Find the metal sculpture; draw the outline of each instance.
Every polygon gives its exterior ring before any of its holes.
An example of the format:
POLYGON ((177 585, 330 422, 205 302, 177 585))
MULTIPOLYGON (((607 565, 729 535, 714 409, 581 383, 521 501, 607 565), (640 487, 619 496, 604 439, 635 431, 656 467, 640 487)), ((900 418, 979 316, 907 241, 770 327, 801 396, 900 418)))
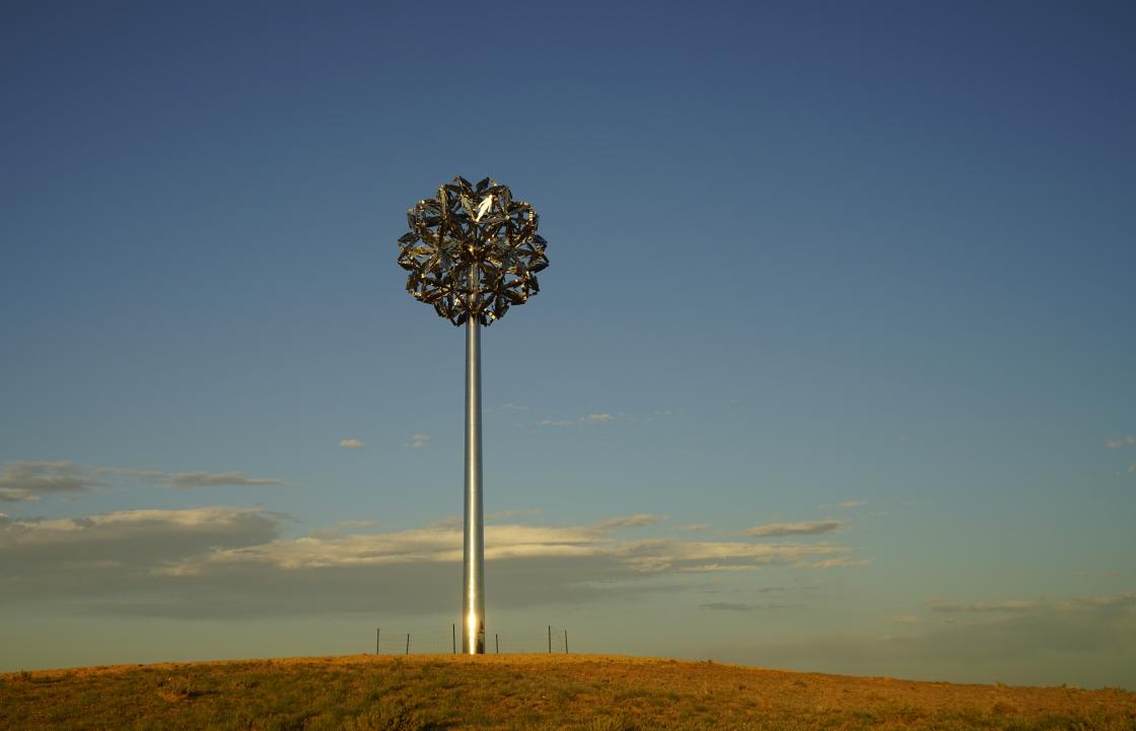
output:
POLYGON ((409 272, 406 289, 414 298, 433 306, 438 315, 451 321, 456 326, 466 325, 466 401, 462 637, 463 654, 484 654, 485 648, 483 505, 481 457, 480 325, 488 326, 505 315, 510 306, 521 305, 540 290, 536 274, 548 266, 545 239, 537 234, 538 216, 531 204, 513 199, 510 189, 487 177, 474 185, 458 176, 452 182, 439 186, 436 198, 419 201, 408 213, 409 232, 399 238, 398 264, 409 272))

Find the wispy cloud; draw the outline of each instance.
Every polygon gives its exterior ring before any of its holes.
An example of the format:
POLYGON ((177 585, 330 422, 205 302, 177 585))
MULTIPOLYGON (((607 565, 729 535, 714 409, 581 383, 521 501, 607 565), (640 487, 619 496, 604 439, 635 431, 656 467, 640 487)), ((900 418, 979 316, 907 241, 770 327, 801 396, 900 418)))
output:
POLYGON ((964 602, 941 599, 932 599, 926 604, 932 612, 956 615, 967 614, 1000 616, 1036 614, 1058 612, 1077 612, 1093 609, 1106 609, 1125 610, 1136 609, 1136 591, 1112 594, 1075 596, 1062 599, 1041 598, 1037 599, 1011 599, 988 601, 964 602))
POLYGON ((609 518, 596 523, 596 528, 602 531, 633 527, 641 527, 653 525, 660 523, 664 518, 655 514, 639 513, 631 515, 609 518))
POLYGON ((192 471, 172 473, 151 469, 106 467, 95 467, 90 472, 102 476, 119 476, 151 481, 177 489, 189 489, 201 487, 224 486, 279 486, 284 484, 282 480, 274 478, 252 477, 240 471, 213 472, 203 471, 192 471))
POLYGON ((420 449, 425 448, 429 446, 432 438, 430 434, 424 433, 413 433, 408 444, 409 448, 420 449))
POLYGON ((861 500, 852 499, 834 503, 826 503, 819 506, 820 509, 825 510, 837 509, 850 510, 866 506, 868 502, 861 500))
POLYGON ((55 494, 75 494, 83 492, 100 484, 95 475, 68 461, 16 461, 5 465, 0 474, 0 501, 35 501, 46 495, 55 494))
POLYGON ((189 489, 201 487, 222 486, 278 486, 283 484, 281 480, 270 478, 263 478, 251 477, 241 472, 210 473, 206 472, 182 472, 178 473, 166 474, 158 479, 161 483, 177 489, 189 489))
POLYGON ((1136 445, 1136 435, 1129 434, 1118 437, 1118 438, 1106 440, 1105 444, 1106 448, 1115 449, 1136 445))
POLYGON ((857 559, 846 557, 835 557, 837 558, 824 559, 806 564, 805 566, 809 568, 823 569, 851 567, 859 567, 869 565, 870 561, 867 559, 857 559))
POLYGON ((616 416, 606 412, 593 412, 574 419, 562 419, 546 418, 539 422, 541 426, 564 427, 580 425, 597 425, 610 423, 618 418, 616 416))
POLYGON ((350 449, 358 449, 363 447, 364 443, 360 440, 356 438, 345 438, 340 440, 339 445, 340 447, 350 449))
POLYGON ((177 489, 216 486, 275 486, 284 484, 280 479, 252 477, 242 472, 212 472, 198 471, 171 473, 150 469, 107 467, 84 467, 69 461, 20 461, 7 464, 0 474, 0 501, 35 501, 50 494, 78 494, 109 483, 110 478, 120 477, 151 481, 177 489))
POLYGON ((176 510, 155 509, 118 511, 75 518, 40 518, 6 519, 0 526, 0 555, 15 562, 0 562, 10 566, 56 560, 64 555, 84 558, 113 558, 129 562, 150 561, 189 551, 209 550, 214 547, 260 543, 275 536, 277 524, 282 516, 255 508, 202 507, 176 510), (68 547, 65 554, 55 550, 41 551, 62 546, 68 547), (145 550, 136 554, 141 542, 145 542, 145 550), (186 540, 187 536, 198 536, 200 540, 186 540))
POLYGON ((513 518, 540 515, 543 511, 539 508, 527 508, 525 509, 516 509, 499 511, 486 515, 485 519, 488 521, 498 521, 513 518))
POLYGON ((815 535, 833 532, 839 529, 845 524, 841 521, 831 520, 818 521, 773 523, 763 524, 743 531, 744 535, 759 537, 773 537, 803 535, 815 535))
POLYGON ((378 527, 378 522, 371 520, 344 520, 336 523, 329 528, 319 529, 311 532, 310 535, 316 538, 332 538, 350 534, 354 532, 370 531, 378 527))
POLYGON ((1055 606, 1066 608, 1131 608, 1136 607, 1136 592, 1125 592, 1116 594, 1074 597, 1062 602, 1058 602, 1055 606))
POLYGON ((764 611, 791 608, 798 605, 774 602, 760 603, 720 602, 701 603, 700 608, 709 610, 735 612, 747 612, 764 611))
POLYGON ((937 599, 928 602, 928 608, 933 612, 957 614, 961 613, 976 614, 1005 613, 1019 613, 1032 611, 1041 607, 1042 603, 1036 600, 1004 600, 1000 601, 967 603, 937 599))
POLYGON ((689 523, 677 525, 674 527, 679 530, 692 532, 708 530, 711 526, 707 523, 689 523))
POLYGON ((429 530, 455 531, 463 528, 463 522, 461 517, 454 515, 433 521, 425 526, 429 530))

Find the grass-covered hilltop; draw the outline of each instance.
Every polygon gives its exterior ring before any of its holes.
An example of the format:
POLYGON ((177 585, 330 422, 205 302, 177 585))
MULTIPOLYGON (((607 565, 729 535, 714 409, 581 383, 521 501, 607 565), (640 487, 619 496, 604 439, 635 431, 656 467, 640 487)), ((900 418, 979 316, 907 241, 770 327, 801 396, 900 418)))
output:
POLYGON ((368 656, 117 666, 0 674, 0 728, 25 729, 389 729, 402 731, 434 729, 580 729, 615 731, 662 729, 909 729, 1136 729, 1136 694, 1125 691, 953 684, 787 672, 705 662, 589 655, 496 655, 479 657, 423 656, 368 656))

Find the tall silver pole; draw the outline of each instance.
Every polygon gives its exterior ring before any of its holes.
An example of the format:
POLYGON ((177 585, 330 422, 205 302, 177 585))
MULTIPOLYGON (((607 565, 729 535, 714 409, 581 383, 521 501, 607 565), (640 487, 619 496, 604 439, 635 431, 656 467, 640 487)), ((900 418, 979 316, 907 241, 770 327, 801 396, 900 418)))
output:
POLYGON ((464 533, 463 556, 464 571, 463 584, 463 654, 483 654, 485 650, 484 571, 483 515, 481 449, 480 329, 477 316, 471 315, 467 322, 466 357, 466 400, 464 533))
POLYGON ((437 197, 419 201, 407 214, 409 230, 398 238, 398 265, 407 271, 406 291, 418 300, 431 305, 437 314, 456 325, 467 325, 465 477, 463 559, 462 654, 485 653, 484 534, 481 454, 480 319, 493 324, 511 308, 525 303, 540 290, 536 275, 548 267, 547 241, 536 233, 539 219, 532 204, 514 199, 508 187, 486 177, 474 185, 460 176, 438 188, 437 197), (495 276, 480 277, 480 269, 488 265, 495 276), (506 259, 508 276, 499 273, 506 259))

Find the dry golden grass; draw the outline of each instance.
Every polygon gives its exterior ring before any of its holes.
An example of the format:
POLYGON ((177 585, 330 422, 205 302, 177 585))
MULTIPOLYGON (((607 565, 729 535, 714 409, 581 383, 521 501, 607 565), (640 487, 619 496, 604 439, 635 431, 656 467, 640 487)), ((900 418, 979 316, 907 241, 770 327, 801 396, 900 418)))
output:
POLYGON ((433 729, 586 729, 592 731, 627 731, 641 729, 1136 729, 1136 694, 1124 691, 948 684, 777 671, 714 663, 611 656, 557 655, 423 656, 366 656, 100 667, 0 675, 0 728, 195 729, 388 729, 402 731, 433 729))

